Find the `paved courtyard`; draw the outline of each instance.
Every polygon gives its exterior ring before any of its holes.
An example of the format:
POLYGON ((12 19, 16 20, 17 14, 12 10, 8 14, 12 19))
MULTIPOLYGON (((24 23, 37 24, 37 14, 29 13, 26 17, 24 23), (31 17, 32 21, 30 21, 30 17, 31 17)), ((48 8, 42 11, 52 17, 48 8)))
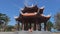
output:
POLYGON ((60 34, 58 31, 58 33, 54 33, 46 31, 35 31, 31 32, 27 31, 17 31, 15 32, 0 32, 0 34, 60 34))

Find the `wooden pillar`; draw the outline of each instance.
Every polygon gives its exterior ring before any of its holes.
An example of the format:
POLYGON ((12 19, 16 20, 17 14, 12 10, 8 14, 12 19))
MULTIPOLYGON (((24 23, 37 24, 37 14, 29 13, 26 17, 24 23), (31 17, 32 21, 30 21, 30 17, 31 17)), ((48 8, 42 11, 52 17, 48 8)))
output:
POLYGON ((24 25, 25 25, 23 20, 22 25, 22 30, 24 30, 24 25))
POLYGON ((26 30, 26 23, 24 23, 24 30, 26 30))
POLYGON ((46 31, 46 22, 44 22, 44 31, 46 31))
POLYGON ((38 20, 36 20, 36 30, 38 30, 38 20))
POLYGON ((28 22, 25 21, 24 24, 24 30, 27 31, 28 29, 28 22))
POLYGON ((36 23, 34 23, 34 32, 36 29, 36 23))
POLYGON ((39 29, 37 30, 41 31, 41 23, 39 23, 39 29))
POLYGON ((28 23, 26 21, 26 28, 25 26, 27 32, 28 28, 28 23))
POLYGON ((36 30, 38 30, 38 24, 36 22, 36 30))
POLYGON ((22 30, 24 30, 24 23, 22 23, 22 30))
POLYGON ((31 22, 30 24, 30 30, 31 28, 31 22))
POLYGON ((18 20, 18 22, 17 25, 18 23, 17 29, 19 32, 20 28, 20 24, 18 20))
POLYGON ((40 32, 41 30, 41 22, 40 24, 40 32))

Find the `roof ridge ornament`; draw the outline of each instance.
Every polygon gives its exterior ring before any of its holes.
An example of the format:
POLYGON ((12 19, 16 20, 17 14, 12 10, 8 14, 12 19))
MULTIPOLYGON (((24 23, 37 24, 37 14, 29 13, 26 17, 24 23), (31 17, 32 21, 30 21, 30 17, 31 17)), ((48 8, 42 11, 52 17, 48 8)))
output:
POLYGON ((44 9, 45 6, 43 6, 39 9, 44 9))
POLYGON ((24 3, 25 6, 28 7, 32 7, 38 4, 37 0, 25 0, 24 3))

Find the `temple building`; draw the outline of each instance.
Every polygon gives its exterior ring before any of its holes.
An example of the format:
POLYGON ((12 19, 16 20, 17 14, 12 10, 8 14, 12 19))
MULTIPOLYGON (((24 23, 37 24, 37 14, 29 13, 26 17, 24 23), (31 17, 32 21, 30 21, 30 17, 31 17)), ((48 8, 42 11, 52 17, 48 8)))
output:
POLYGON ((41 31, 41 23, 44 23, 44 31, 46 31, 46 24, 49 19, 50 19, 50 15, 45 16, 43 13, 44 7, 38 8, 36 4, 35 6, 26 6, 22 9, 21 10, 19 16, 15 18, 17 22, 18 26, 17 28, 19 31, 20 27, 20 22, 22 26, 22 30, 28 31, 28 30, 32 28, 34 31, 39 30, 37 31, 41 31))

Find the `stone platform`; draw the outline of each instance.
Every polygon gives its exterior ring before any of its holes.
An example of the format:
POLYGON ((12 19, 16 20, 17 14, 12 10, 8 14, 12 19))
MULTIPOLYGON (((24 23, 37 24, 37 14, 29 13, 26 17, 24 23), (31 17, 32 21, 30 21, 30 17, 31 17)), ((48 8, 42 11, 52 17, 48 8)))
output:
POLYGON ((0 32, 0 34, 53 34, 51 32, 45 31, 35 31, 31 32, 27 31, 16 31, 14 32, 0 32))

